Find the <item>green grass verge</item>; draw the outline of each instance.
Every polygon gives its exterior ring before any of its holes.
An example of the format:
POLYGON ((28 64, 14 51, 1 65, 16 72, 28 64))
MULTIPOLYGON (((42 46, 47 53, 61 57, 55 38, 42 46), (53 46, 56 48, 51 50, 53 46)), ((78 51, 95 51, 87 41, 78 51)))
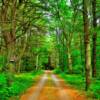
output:
POLYGON ((42 71, 38 71, 34 72, 28 73, 23 73, 15 75, 14 76, 10 74, 6 73, 1 73, 0 76, 0 100, 8 100, 12 98, 12 100, 18 100, 20 94, 22 94, 25 90, 31 86, 36 82, 35 79, 37 76, 42 74, 44 72, 42 71), (12 82, 10 86, 8 84, 8 76, 9 78, 12 82))
POLYGON ((60 77, 64 79, 66 83, 72 86, 81 91, 85 91, 85 92, 88 98, 89 96, 90 100, 100 100, 100 80, 96 79, 93 79, 90 87, 88 91, 86 93, 85 88, 85 78, 82 76, 78 74, 74 74, 70 75, 63 73, 59 75, 61 76, 60 77))

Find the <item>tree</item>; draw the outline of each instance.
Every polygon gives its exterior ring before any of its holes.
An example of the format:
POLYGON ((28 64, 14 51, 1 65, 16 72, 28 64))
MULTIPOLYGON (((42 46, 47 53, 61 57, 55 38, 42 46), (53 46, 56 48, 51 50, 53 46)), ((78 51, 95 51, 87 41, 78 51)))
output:
POLYGON ((87 91, 89 87, 91 82, 91 52, 90 43, 90 39, 89 26, 88 12, 88 7, 87 0, 83 0, 83 14, 84 28, 84 39, 85 53, 85 69, 86 73, 85 71, 86 75, 86 89, 87 91))
MULTIPOLYGON (((16 3, 17 1, 16 0, 14 1, 6 0, 8 1, 4 0, 2 2, 1 15, 1 19, 2 25, 1 23, 2 31, 2 35, 4 39, 6 45, 7 53, 7 63, 8 63, 12 60, 14 60, 15 47, 16 39, 16 34, 15 33, 16 29, 16 25, 15 27, 16 23, 15 19, 16 17, 16 3), (12 18, 11 16, 12 14, 12 18)), ((14 71, 14 68, 9 68, 9 69, 13 69, 14 71)), ((13 70, 9 70, 11 71, 13 70)))
POLYGON ((96 44, 97 36, 97 32, 95 32, 97 25, 96 11, 96 0, 92 0, 92 7, 93 21, 93 29, 94 27, 93 37, 92 42, 93 40, 93 46, 92 55, 93 53, 92 62, 92 76, 95 77, 96 77, 96 44))

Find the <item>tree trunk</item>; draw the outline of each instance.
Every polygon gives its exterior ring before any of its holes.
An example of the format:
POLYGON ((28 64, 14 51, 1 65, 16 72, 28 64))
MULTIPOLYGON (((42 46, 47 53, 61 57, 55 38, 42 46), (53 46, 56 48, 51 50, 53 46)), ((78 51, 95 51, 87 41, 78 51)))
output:
MULTIPOLYGON (((92 42, 93 40, 93 46, 92 55, 93 53, 92 62, 92 76, 95 77, 96 77, 96 47, 97 33, 95 32, 93 34, 92 42)), ((92 0, 92 6, 93 20, 93 25, 95 31, 96 26, 97 26, 96 19, 96 0, 92 0)))
POLYGON ((68 45, 67 49, 68 59, 68 63, 69 73, 72 73, 72 60, 71 56, 70 47, 68 45))
MULTIPOLYGON (((16 37, 14 30, 15 32, 15 26, 14 29, 12 27, 8 27, 11 25, 11 21, 10 23, 8 19, 9 15, 8 17, 9 12, 8 8, 10 8, 11 12, 13 8, 14 11, 13 12, 15 13, 15 11, 12 6, 11 8, 9 5, 11 3, 12 3, 13 6, 13 4, 14 3, 10 2, 10 0, 6 0, 8 1, 3 1, 3 3, 1 13, 2 17, 1 15, 2 26, 1 24, 2 28, 2 34, 6 45, 7 51, 7 61, 9 65, 9 60, 10 62, 11 58, 13 58, 14 54, 15 46, 14 48, 15 44, 15 35, 16 37)), ((11 72, 13 71, 9 69, 13 69, 12 68, 8 69, 11 71, 9 72, 11 72)), ((13 20, 13 19, 14 18, 10 19, 13 20)), ((13 27, 13 24, 12 25, 13 27)))
POLYGON ((37 54, 36 57, 36 70, 38 70, 39 64, 39 54, 37 54))
POLYGON ((84 27, 84 38, 85 52, 85 63, 86 77, 86 89, 87 91, 89 87, 91 82, 91 54, 90 41, 89 27, 88 13, 87 6, 88 8, 87 1, 88 0, 83 0, 83 13, 84 27))
MULTIPOLYGON (((24 43, 21 49, 17 59, 17 66, 18 64, 16 71, 17 69, 17 73, 20 73, 21 67, 21 61, 23 60, 21 60, 25 52, 27 45, 27 43, 28 39, 27 36, 23 37, 24 39, 23 38, 21 42, 24 43)), ((27 34, 26 33, 26 35, 27 35, 27 34)), ((21 43, 21 45, 22 45, 22 44, 21 43)))

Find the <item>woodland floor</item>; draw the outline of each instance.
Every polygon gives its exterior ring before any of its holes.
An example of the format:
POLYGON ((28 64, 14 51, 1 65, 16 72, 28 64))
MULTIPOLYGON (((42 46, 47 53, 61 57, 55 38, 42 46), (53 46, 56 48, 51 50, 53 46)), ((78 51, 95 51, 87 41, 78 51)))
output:
POLYGON ((36 84, 27 90, 20 98, 20 100, 87 100, 84 94, 84 93, 79 92, 78 90, 74 89, 68 85, 65 84, 63 79, 59 78, 58 76, 54 74, 50 71, 46 71, 44 75, 40 77, 39 78, 37 84, 36 84))

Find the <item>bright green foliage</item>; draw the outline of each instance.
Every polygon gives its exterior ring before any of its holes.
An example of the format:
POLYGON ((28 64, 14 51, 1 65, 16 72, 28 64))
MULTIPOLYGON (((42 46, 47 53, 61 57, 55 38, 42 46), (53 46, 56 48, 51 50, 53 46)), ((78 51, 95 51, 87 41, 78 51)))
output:
MULTIPOLYGON (((32 84, 32 77, 36 75, 38 70, 45 69, 49 67, 49 69, 54 69, 54 72, 58 74, 64 72, 62 75, 63 78, 72 85, 74 85, 83 90, 85 87, 85 80, 86 76, 85 63, 86 58, 85 57, 86 52, 85 52, 84 33, 83 29, 84 31, 83 8, 83 0, 0 0, 0 98, 1 100, 5 100, 12 96, 14 96, 18 95, 29 86, 32 84), (11 64, 11 68, 15 68, 14 69, 13 73, 11 69, 9 69, 9 68, 11 64), (32 71, 34 71, 34 74, 26 74, 32 71), (13 1, 17 1, 15 5, 13 1), (23 75, 22 72, 27 72, 23 75), (20 73, 17 76, 16 73, 20 73), (70 74, 68 73, 72 74, 74 75, 69 75, 70 74), (75 79, 75 81, 72 80, 75 79)), ((92 92, 93 90, 92 97, 99 98, 100 98, 99 94, 100 94, 99 87, 100 89, 99 81, 100 83, 100 34, 99 36, 100 30, 100 16, 99 12, 100 6, 99 7, 100 1, 100 0, 96 0, 96 20, 97 24, 94 28, 93 23, 93 12, 94 8, 92 8, 92 1, 95 1, 93 0, 87 0, 87 4, 86 4, 88 12, 87 14, 89 23, 89 28, 88 30, 90 35, 89 40, 90 38, 91 52, 90 56, 93 61, 93 35, 95 31, 97 33, 97 37, 95 46, 96 52, 96 78, 92 80, 91 81, 91 85, 88 93, 90 94, 91 90, 92 92)), ((91 70, 92 68, 94 66, 91 66, 91 70)))
POLYGON ((10 86, 8 84, 8 77, 12 77, 7 75, 9 74, 0 74, 0 100, 10 100, 8 99, 12 98, 16 100, 19 96, 21 94, 28 88, 32 85, 33 85, 34 82, 35 84, 35 77, 36 79, 37 75, 40 75, 44 72, 42 71, 34 71, 36 72, 27 73, 19 74, 14 76, 13 79, 13 80, 10 86))

